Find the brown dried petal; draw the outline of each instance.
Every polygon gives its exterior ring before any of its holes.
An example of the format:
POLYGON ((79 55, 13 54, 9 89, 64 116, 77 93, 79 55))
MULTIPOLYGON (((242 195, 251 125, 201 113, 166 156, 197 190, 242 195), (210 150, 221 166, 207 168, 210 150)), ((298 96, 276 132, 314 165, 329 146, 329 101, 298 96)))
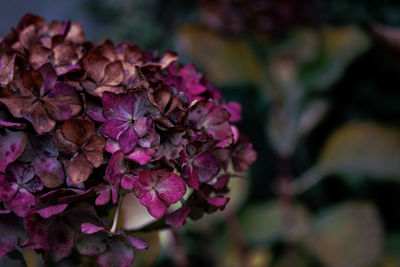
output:
POLYGON ((61 129, 58 129, 55 134, 54 137, 55 140, 57 144, 58 149, 61 154, 72 156, 79 150, 79 146, 71 142, 62 135, 61 129))
POLYGON ((101 84, 112 86, 116 86, 120 84, 124 79, 124 70, 122 65, 120 61, 116 61, 107 65, 105 69, 105 73, 103 79, 102 78, 101 84))
POLYGON ((85 40, 84 32, 83 29, 82 24, 77 22, 72 22, 74 23, 71 23, 70 29, 66 37, 66 40, 72 41, 74 43, 79 44, 84 42, 85 40))
POLYGON ((89 139, 94 133, 94 123, 88 120, 76 119, 71 119, 66 121, 65 122, 61 128, 62 133, 64 137, 73 143, 74 143, 80 146, 87 142, 89 139))
POLYGON ((76 63, 77 59, 75 48, 76 47, 71 44, 66 43, 62 43, 53 48, 54 58, 54 63, 57 65, 71 65, 76 63))
POLYGON ((47 97, 43 98, 45 108, 46 108, 51 117, 55 120, 63 120, 65 116, 66 110, 67 106, 69 110, 68 114, 70 115, 69 118, 79 113, 82 108, 81 104, 79 100, 76 96, 72 95, 62 95, 60 94, 53 98, 47 97))
POLYGON ((36 44, 31 48, 30 53, 29 61, 31 62, 34 68, 38 68, 49 61, 49 57, 50 57, 52 53, 51 50, 39 44, 36 44))
POLYGON ((54 120, 51 119, 47 113, 47 112, 39 101, 35 101, 32 105, 24 107, 21 112, 24 118, 31 122, 35 130, 38 134, 42 134, 50 131, 54 128, 56 124, 54 120))
POLYGON ((28 89, 33 89, 39 91, 39 90, 42 86, 44 81, 44 79, 42 75, 39 71, 33 70, 29 70, 24 72, 22 79, 23 86, 28 89))
POLYGON ((35 43, 36 39, 36 27, 33 25, 31 25, 22 30, 19 36, 20 43, 21 43, 23 47, 29 50, 31 46, 35 43))
POLYGON ((2 63, 1 61, 2 68, 0 72, 0 83, 3 87, 4 86, 8 84, 12 81, 14 74, 14 70, 15 56, 17 55, 13 54, 15 55, 4 55, 1 59, 2 63))
POLYGON ((82 62, 82 66, 85 71, 86 71, 88 75, 95 83, 99 84, 103 77, 106 66, 109 62, 108 60, 99 54, 94 52, 89 52, 82 62))
POLYGON ((87 180, 93 169, 92 164, 88 161, 84 155, 80 154, 79 154, 71 160, 67 167, 67 172, 69 176, 74 184, 79 184, 87 180))
POLYGON ((91 162, 93 166, 97 168, 98 167, 100 166, 103 160, 103 153, 105 145, 105 139, 99 135, 95 135, 90 138, 90 139, 87 144, 83 147, 84 152, 83 152, 89 162, 91 162))

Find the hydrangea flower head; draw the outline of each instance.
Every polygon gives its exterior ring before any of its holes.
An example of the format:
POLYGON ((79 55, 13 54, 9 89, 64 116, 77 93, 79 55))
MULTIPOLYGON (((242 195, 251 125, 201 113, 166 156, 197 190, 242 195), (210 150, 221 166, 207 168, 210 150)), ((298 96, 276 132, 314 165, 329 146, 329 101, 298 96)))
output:
POLYGON ((134 249, 144 249, 152 245, 119 227, 118 219, 122 200, 126 194, 134 195, 162 227, 180 227, 188 218, 197 219, 200 211, 212 212, 224 208, 229 200, 227 184, 234 171, 245 172, 257 157, 248 138, 243 135, 234 124, 242 120, 240 103, 224 102, 219 91, 192 65, 178 64, 178 55, 170 50, 161 56, 143 51, 136 45, 126 42, 114 45, 109 39, 97 44, 86 42, 81 24, 55 21, 47 23, 40 17, 28 14, 23 17, 17 27, 0 42, 0 200, 0 224, 5 225, 0 236, 0 257, 16 249, 34 249, 42 254, 44 260, 56 262, 70 256, 73 251, 96 257, 99 266, 130 266, 134 260, 134 249))

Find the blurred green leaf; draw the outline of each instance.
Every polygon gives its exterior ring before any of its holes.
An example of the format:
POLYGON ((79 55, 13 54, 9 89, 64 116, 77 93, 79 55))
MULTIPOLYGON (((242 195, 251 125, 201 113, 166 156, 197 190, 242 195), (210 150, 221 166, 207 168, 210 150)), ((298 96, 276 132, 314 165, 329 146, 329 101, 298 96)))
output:
POLYGON ((356 267, 371 266, 379 261, 383 251, 384 241, 384 235, 383 226, 378 214, 378 210, 372 204, 360 202, 349 202, 330 209, 315 218, 312 224, 310 235, 306 238, 305 243, 306 247, 312 252, 324 263, 328 266, 337 267, 356 267))
POLYGON ((249 206, 245 209, 240 217, 241 226, 246 240, 251 243, 263 243, 277 240, 277 239, 282 238, 289 240, 296 240, 301 238, 308 232, 309 224, 309 215, 306 209, 299 204, 295 204, 288 207, 284 206, 278 202, 271 202, 267 203, 261 203, 249 206))

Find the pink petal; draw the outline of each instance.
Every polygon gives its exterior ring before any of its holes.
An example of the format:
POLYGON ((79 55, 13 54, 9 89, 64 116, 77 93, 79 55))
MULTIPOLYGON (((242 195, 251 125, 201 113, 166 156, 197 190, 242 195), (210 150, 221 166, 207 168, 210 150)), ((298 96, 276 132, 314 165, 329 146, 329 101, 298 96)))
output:
POLYGON ((123 151, 126 153, 128 153, 132 151, 136 146, 138 140, 138 136, 132 125, 131 125, 124 131, 119 135, 118 140, 119 143, 122 150, 123 151))
POLYGON ((191 210, 192 209, 188 206, 186 206, 179 209, 166 217, 166 224, 172 226, 176 228, 180 227, 184 222, 186 218, 189 214, 191 210))
POLYGON ((123 132, 127 130, 129 126, 129 123, 125 121, 114 119, 110 120, 108 120, 102 125, 101 130, 100 130, 102 134, 108 137, 110 137, 117 140, 123 132))
MULTIPOLYGON (((163 199, 166 203, 167 205, 171 205, 175 203, 181 199, 184 195, 186 191, 186 187, 185 184, 181 178, 177 175, 173 173, 170 173, 169 177, 165 178, 158 182, 156 186, 155 185, 155 189, 162 200, 163 199)), ((157 172, 153 172, 153 175, 156 175, 157 172)))
POLYGON ((86 234, 92 234, 105 229, 103 228, 105 227, 101 227, 90 223, 85 223, 81 224, 81 231, 86 234))
POLYGON ((127 155, 127 158, 136 162, 140 164, 140 165, 144 165, 148 163, 152 158, 152 153, 153 155, 154 151, 145 150, 138 148, 137 147, 134 151, 127 155))
POLYGON ((145 206, 146 206, 150 214, 151 215, 156 218, 160 218, 164 216, 167 210, 167 209, 165 205, 158 196, 155 190, 148 190, 140 200, 140 203, 145 206))
POLYGON ((61 204, 57 205, 51 206, 38 210, 37 212, 42 218, 46 219, 54 215, 61 213, 67 208, 68 204, 61 204))
POLYGON ((135 236, 131 236, 125 235, 125 237, 130 244, 137 249, 147 249, 149 246, 147 242, 140 238, 135 236))

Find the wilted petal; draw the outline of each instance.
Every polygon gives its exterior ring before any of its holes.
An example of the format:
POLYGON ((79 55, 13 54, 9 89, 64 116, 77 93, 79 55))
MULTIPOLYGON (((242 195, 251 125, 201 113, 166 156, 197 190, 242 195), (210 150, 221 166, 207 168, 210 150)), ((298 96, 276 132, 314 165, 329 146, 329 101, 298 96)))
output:
POLYGON ((71 160, 67 167, 67 171, 68 175, 71 179, 74 184, 79 184, 87 180, 92 171, 93 168, 91 163, 87 160, 85 156, 81 154, 79 154, 71 160))
POLYGON ((100 166, 103 160, 103 152, 105 145, 105 139, 102 137, 98 135, 93 135, 89 140, 87 144, 85 144, 83 148, 84 152, 83 152, 89 162, 96 168, 100 166))
POLYGON ((94 132, 94 125, 92 121, 79 119, 71 119, 66 121, 65 121, 61 128, 61 129, 63 136, 71 142, 78 145, 82 145, 87 142, 94 132))
POLYGON ((4 172, 9 163, 14 162, 22 153, 24 151, 27 140, 26 136, 24 132, 15 132, 5 129, 3 133, 0 132, 1 141, 0 144, 0 172, 4 172))
POLYGON ((214 156, 209 152, 204 152, 198 156, 193 162, 194 170, 197 174, 200 182, 206 183, 207 182, 211 180, 219 173, 220 169, 220 167, 214 156))
POLYGON ((222 105, 225 109, 229 112, 230 116, 229 120, 232 122, 240 122, 242 119, 241 115, 242 109, 242 107, 240 103, 233 101, 231 101, 226 104, 222 105))
POLYGON ((82 108, 80 101, 76 93, 74 88, 66 83, 57 83, 53 89, 50 94, 43 98, 45 108, 46 108, 50 115, 54 120, 62 121, 67 120, 78 114, 82 108))
POLYGON ((53 158, 38 158, 33 161, 33 167, 34 165, 36 175, 38 175, 44 186, 48 187, 49 188, 54 188, 59 186, 63 183, 65 179, 65 175, 61 164, 57 159, 53 158))
POLYGON ((124 72, 123 67, 120 61, 116 61, 114 62, 109 64, 105 67, 105 71, 104 76, 101 82, 99 83, 111 86, 116 86, 120 84, 124 79, 124 72))

